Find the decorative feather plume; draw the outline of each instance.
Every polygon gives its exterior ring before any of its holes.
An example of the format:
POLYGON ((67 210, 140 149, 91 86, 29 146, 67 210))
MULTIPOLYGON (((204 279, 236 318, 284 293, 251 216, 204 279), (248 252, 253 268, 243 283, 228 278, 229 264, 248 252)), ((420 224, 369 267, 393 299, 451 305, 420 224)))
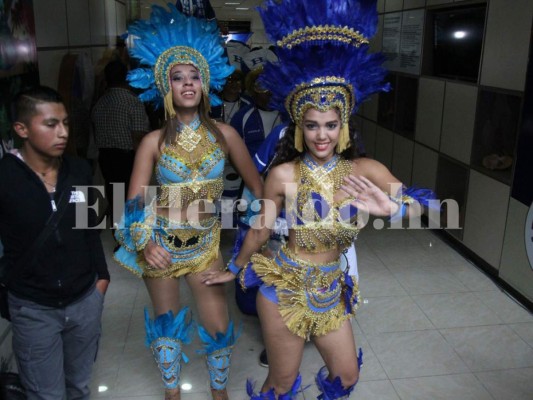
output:
POLYGON ((353 89, 354 102, 349 107, 351 113, 355 113, 361 103, 368 99, 371 95, 377 92, 390 90, 390 84, 383 82, 388 71, 381 66, 386 57, 379 53, 368 53, 367 46, 356 47, 343 45, 332 46, 328 44, 321 46, 310 46, 294 47, 290 49, 276 49, 279 61, 275 63, 267 63, 258 79, 262 86, 272 92, 270 106, 274 109, 295 120, 286 107, 286 101, 298 86, 309 84, 316 78, 329 76, 342 77, 346 82, 344 86, 350 85, 353 89))
MULTIPOLYGON (((317 0, 308 1, 296 0, 284 0, 280 2, 276 0, 266 0, 258 10, 263 21, 268 38, 274 44, 299 30, 304 30, 309 27, 332 26, 349 29, 359 32, 362 36, 369 38, 375 35, 377 27, 376 0, 335 0, 331 1, 317 0)), ((319 44, 315 41, 309 44, 319 44)))
MULTIPOLYGON (((132 87, 147 90, 140 95, 140 100, 154 102, 156 106, 162 106, 164 97, 170 89, 168 76, 157 76, 168 72, 169 65, 176 65, 175 58, 170 57, 168 61, 173 64, 159 66, 167 61, 161 60, 155 69, 159 57, 167 50, 181 46, 193 51, 181 51, 188 56, 199 70, 202 76, 202 86, 205 94, 209 94, 211 105, 221 105, 221 100, 213 93, 222 89, 227 78, 235 69, 229 65, 222 46, 222 40, 216 22, 184 15, 178 11, 175 5, 168 3, 169 12, 161 6, 153 5, 150 20, 137 20, 129 26, 128 33, 133 37, 133 46, 129 50, 131 56, 139 60, 141 67, 131 71, 128 75, 128 79, 132 87), (202 55, 197 58, 195 51, 202 55), (201 58, 205 59, 206 66, 201 58)), ((176 59, 183 56, 181 53, 176 59)))
MULTIPOLYGON (((319 370, 315 380, 318 387, 321 393, 317 398, 319 400, 331 400, 343 398, 348 398, 350 394, 353 390, 357 382, 348 388, 344 388, 341 381, 340 377, 335 377, 332 381, 328 379, 329 372, 326 365, 319 370)), ((358 365, 359 371, 363 363, 362 359, 363 355, 361 347, 359 351, 357 359, 358 365)))
POLYGON ((439 203, 435 204, 429 200, 436 200, 436 195, 433 191, 429 189, 421 188, 414 186, 406 188, 402 188, 402 192, 400 193, 402 197, 410 197, 424 206, 432 208, 437 207, 438 210, 440 207, 439 203))
MULTIPOLYGON (((194 325, 190 316, 188 307, 184 307, 175 318, 172 311, 170 311, 157 317, 155 320, 151 320, 147 309, 145 309, 145 322, 146 336, 145 343, 148 348, 153 341, 161 337, 166 337, 175 339, 180 341, 184 344, 189 344, 192 339, 192 335, 194 331, 194 325)), ((186 363, 188 360, 184 353, 183 358, 186 363)))
POLYGON ((196 351, 200 354, 208 354, 212 353, 217 350, 225 348, 234 345, 242 330, 242 323, 236 333, 234 329, 234 325, 232 321, 230 321, 226 333, 217 332, 215 337, 211 336, 207 330, 200 325, 198 325, 198 334, 200 338, 204 345, 203 349, 196 351))
POLYGON ((264 88, 272 92, 271 107, 290 117, 297 125, 306 109, 320 101, 325 108, 339 107, 343 123, 347 123, 349 116, 357 111, 358 106, 373 93, 390 90, 390 85, 383 82, 387 72, 381 66, 385 59, 382 55, 369 53, 369 39, 376 33, 377 25, 376 0, 282 0, 265 0, 262 7, 258 9, 269 39, 279 47, 275 50, 280 61, 267 64, 258 80, 264 88))
MULTIPOLYGON (((266 392, 262 392, 258 394, 254 393, 255 389, 255 382, 248 379, 246 383, 246 390, 249 397, 250 395, 250 400, 276 400, 276 394, 273 388, 266 392)), ((278 400, 291 400, 295 398, 299 392, 303 392, 308 386, 305 388, 300 390, 302 379, 301 375, 299 373, 290 390, 287 393, 281 394, 277 397, 278 400)))

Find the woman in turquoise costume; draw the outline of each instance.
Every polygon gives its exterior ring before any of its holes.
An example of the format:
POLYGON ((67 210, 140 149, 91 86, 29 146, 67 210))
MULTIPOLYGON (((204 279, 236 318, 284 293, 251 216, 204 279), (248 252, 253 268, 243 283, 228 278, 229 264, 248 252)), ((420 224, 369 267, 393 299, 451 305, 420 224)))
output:
POLYGON ((356 279, 340 269, 340 255, 356 238, 367 214, 395 219, 419 214, 422 207, 415 207, 415 203, 427 204, 433 194, 428 190, 408 189, 380 162, 366 158, 357 158, 355 132, 349 131, 349 117, 371 94, 390 89, 383 81, 386 71, 381 68, 382 55, 368 53, 369 39, 375 34, 377 18, 375 1, 363 0, 266 0, 260 11, 268 38, 276 44, 279 62, 266 65, 260 84, 272 92, 271 106, 288 116, 291 122, 278 147, 278 154, 266 179, 261 214, 249 230, 239 253, 229 264, 226 272, 213 271, 204 274, 207 283, 212 284, 232 280, 238 273, 244 286, 259 286, 257 305, 269 362, 269 373, 259 393, 254 393, 253 384, 248 383, 247 390, 251 399, 293 399, 300 389, 302 378, 299 373, 305 341, 313 341, 325 363, 315 376, 319 392, 318 400, 347 399, 357 383, 362 362, 362 351, 357 352, 351 322, 359 302, 359 293, 356 279), (257 254, 268 238, 281 208, 285 208, 290 238, 273 259, 257 254))
POLYGON ((262 186, 260 178, 242 140, 230 125, 214 122, 207 116, 211 105, 219 105, 222 101, 212 93, 221 89, 226 79, 233 71, 224 56, 216 23, 183 15, 171 4, 169 11, 155 5, 149 20, 136 21, 128 30, 134 41, 129 53, 140 61, 141 67, 130 72, 128 79, 131 86, 144 90, 140 95, 141 100, 154 102, 165 109, 166 123, 163 127, 146 135, 137 151, 123 220, 115 235, 121 246, 115 254, 115 261, 144 279, 153 305, 154 321, 145 311, 146 329, 146 343, 151 349, 160 370, 165 388, 165 399, 180 399, 179 380, 182 360, 187 361, 182 347, 190 341, 193 325, 186 306, 181 309, 178 277, 183 276, 191 289, 199 315, 198 330, 204 349, 214 399, 227 399, 226 387, 232 350, 236 336, 228 314, 224 285, 205 285, 201 273, 224 269, 219 249, 220 227, 214 204, 220 198, 223 188, 223 171, 225 161, 228 157, 257 197, 261 197, 262 186), (158 183, 156 195, 151 199, 145 192, 154 172, 158 183))

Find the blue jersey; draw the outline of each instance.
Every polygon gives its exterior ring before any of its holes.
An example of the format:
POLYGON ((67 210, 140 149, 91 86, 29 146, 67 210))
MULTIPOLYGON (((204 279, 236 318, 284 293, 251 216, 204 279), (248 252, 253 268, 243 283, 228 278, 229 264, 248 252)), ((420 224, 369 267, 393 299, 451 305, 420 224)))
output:
POLYGON ((267 137, 258 149, 254 156, 253 160, 260 174, 264 172, 268 167, 272 161, 274 157, 276 151, 276 147, 279 141, 284 135, 286 131, 287 124, 282 124, 275 126, 271 133, 267 137))

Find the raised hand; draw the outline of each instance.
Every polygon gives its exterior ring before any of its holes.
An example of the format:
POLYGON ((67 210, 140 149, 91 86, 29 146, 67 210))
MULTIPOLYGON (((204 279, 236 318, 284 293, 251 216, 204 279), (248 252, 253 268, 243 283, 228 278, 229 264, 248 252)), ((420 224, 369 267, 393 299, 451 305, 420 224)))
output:
POLYGON ((344 178, 344 184, 340 186, 342 190, 355 200, 351 203, 360 210, 375 216, 388 216, 392 215, 398 211, 399 206, 396 202, 392 201, 386 193, 368 179, 366 177, 350 175, 344 178))

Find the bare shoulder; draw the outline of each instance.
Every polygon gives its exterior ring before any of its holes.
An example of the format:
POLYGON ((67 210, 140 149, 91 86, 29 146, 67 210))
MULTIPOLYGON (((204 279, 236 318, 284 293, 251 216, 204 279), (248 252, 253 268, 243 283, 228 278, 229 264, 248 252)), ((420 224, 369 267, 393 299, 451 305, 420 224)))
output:
POLYGON ((160 152, 160 139, 162 138, 163 132, 161 128, 156 130, 152 131, 147 134, 143 137, 138 150, 144 152, 142 153, 157 154, 160 152))
POLYGON ((163 133, 162 129, 158 129, 153 131, 152 131, 145 135, 143 137, 141 144, 146 142, 147 145, 152 144, 156 144, 156 146, 163 134, 163 133))
POLYGON ((377 174, 390 173, 387 167, 378 161, 370 158, 363 157, 352 160, 352 173, 355 175, 361 175, 369 178, 377 174))
POLYGON ((221 122, 217 121, 216 124, 217 127, 220 131, 224 137, 225 141, 230 141, 234 138, 239 136, 237 132, 231 125, 221 122))
POLYGON ((294 182, 294 175, 295 161, 290 161, 292 162, 287 162, 276 166, 272 168, 269 172, 268 177, 276 181, 281 183, 286 182, 294 182))

